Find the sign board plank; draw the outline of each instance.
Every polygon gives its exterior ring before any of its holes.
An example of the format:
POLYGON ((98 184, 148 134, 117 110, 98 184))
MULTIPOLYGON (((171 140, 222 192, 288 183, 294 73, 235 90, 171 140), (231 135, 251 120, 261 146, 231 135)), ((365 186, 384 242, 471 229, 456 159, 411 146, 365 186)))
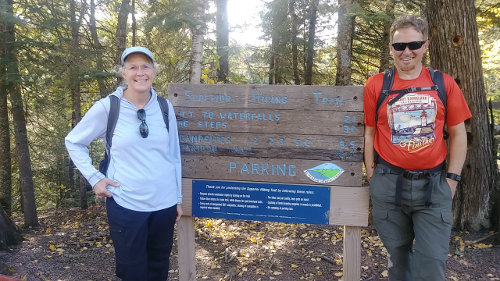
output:
POLYGON ((358 226, 368 226, 369 194, 369 190, 367 187, 339 186, 334 186, 332 190, 330 199, 331 203, 330 212, 330 224, 333 225, 358 226))
POLYGON ((313 135, 284 134, 238 133, 201 132, 195 131, 184 130, 179 133, 181 152, 184 155, 213 156, 225 156, 263 158, 293 158, 342 161, 351 162, 362 162, 363 153, 363 137, 359 136, 335 136, 313 135))
POLYGON ((235 109, 191 108, 178 106, 176 109, 179 129, 192 130, 222 132, 234 132, 285 133, 327 135, 336 135, 359 136, 363 136, 363 113, 359 112, 333 111, 296 110, 256 109, 251 110, 245 109, 235 109))
POLYGON ((220 180, 252 181, 276 183, 324 185, 332 185, 361 186, 362 180, 362 167, 360 162, 330 162, 313 160, 293 159, 276 159, 272 158, 264 159, 237 157, 211 157, 213 156, 200 157, 185 155, 183 157, 183 176, 190 178, 220 180))
POLYGON ((174 104, 181 107, 207 107, 215 109, 226 108, 232 108, 263 109, 295 109, 350 111, 361 111, 363 102, 363 88, 359 86, 350 86, 334 87, 330 86, 272 85, 215 85, 169 84, 168 88, 169 100, 174 104))

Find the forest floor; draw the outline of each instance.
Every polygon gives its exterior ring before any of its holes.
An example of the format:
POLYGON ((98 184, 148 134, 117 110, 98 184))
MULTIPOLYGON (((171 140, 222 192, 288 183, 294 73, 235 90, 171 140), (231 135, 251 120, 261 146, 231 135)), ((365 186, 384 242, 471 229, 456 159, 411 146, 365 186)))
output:
MULTIPOLYGON (((227 281, 232 280, 258 281, 270 280, 283 281, 306 280, 342 280, 343 227, 301 224, 294 224, 195 218, 195 227, 197 280, 227 281)), ((0 251, 0 274, 8 275, 22 280, 37 281, 89 281, 120 280, 114 276, 114 255, 106 220, 104 205, 94 205, 87 210, 71 209, 43 212, 39 216, 41 227, 23 231, 25 241, 7 251, 0 251)), ((479 281, 500 280, 500 245, 494 245, 490 233, 482 233, 452 232, 447 271, 448 281, 467 280, 479 281)), ((387 280, 387 259, 386 252, 374 228, 370 226, 362 229, 361 279, 366 281, 387 280)), ((178 280, 177 248, 175 243, 172 254, 169 280, 178 280)), ((14 218, 19 225, 21 218, 14 218)))

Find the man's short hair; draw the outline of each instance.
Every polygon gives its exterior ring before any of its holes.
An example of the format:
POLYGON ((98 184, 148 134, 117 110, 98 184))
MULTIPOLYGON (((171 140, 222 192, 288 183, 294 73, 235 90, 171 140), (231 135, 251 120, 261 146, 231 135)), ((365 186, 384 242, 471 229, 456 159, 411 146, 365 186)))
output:
POLYGON ((419 32, 423 34, 423 39, 426 40, 428 39, 428 25, 426 20, 417 17, 413 15, 403 15, 394 21, 390 29, 390 39, 391 43, 393 42, 393 38, 394 34, 398 29, 412 27, 419 32))

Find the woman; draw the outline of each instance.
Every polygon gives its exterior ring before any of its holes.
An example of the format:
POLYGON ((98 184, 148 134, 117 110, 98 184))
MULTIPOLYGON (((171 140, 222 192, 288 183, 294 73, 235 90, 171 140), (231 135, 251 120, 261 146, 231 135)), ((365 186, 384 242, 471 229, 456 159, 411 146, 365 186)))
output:
POLYGON ((169 259, 173 241, 174 224, 182 217, 181 168, 180 153, 176 118, 172 105, 168 101, 169 113, 169 128, 167 128, 152 84, 157 73, 157 68, 152 53, 145 47, 130 47, 125 50, 121 57, 120 73, 127 85, 118 87, 112 94, 120 99, 118 119, 113 133, 109 164, 105 175, 92 166, 87 147, 96 138, 105 139, 110 102, 110 98, 106 97, 95 103, 65 139, 65 144, 73 162, 93 187, 95 194, 100 197, 107 197, 106 204, 110 232, 114 243, 116 259, 116 275, 124 280, 167 280, 169 267, 169 259))

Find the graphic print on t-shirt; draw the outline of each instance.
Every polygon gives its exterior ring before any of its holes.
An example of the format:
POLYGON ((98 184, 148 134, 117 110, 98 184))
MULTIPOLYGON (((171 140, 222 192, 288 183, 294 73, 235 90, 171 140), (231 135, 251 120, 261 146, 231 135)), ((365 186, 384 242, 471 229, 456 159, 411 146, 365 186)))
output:
POLYGON ((391 128, 392 144, 403 147, 409 153, 415 153, 432 145, 435 139, 434 131, 437 107, 436 99, 430 95, 410 93, 404 96, 391 106, 388 105, 387 110, 389 126, 391 128))

